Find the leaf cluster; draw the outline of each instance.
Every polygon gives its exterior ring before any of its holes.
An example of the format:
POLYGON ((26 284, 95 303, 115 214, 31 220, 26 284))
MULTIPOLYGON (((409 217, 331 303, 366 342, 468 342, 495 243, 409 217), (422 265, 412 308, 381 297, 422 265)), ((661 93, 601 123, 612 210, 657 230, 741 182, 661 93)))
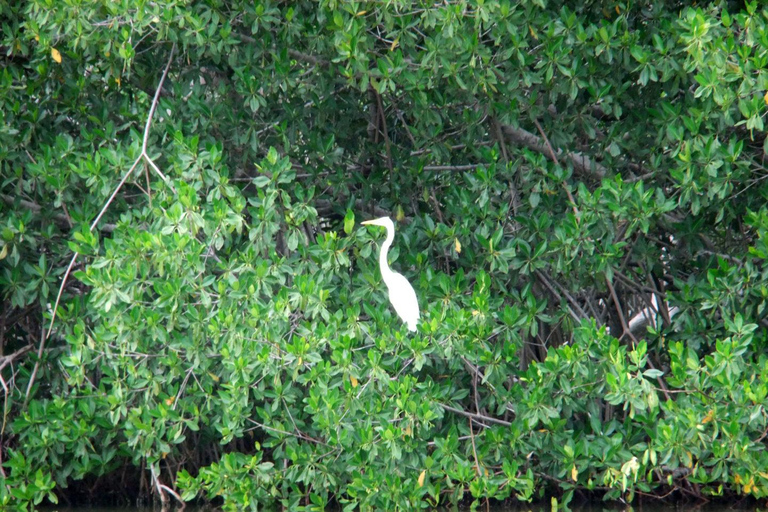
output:
POLYGON ((213 500, 232 510, 279 503, 286 507, 415 508, 471 501, 590 496, 631 501, 638 495, 689 497, 768 496, 768 362, 766 358, 768 225, 765 129, 768 11, 755 2, 556 1, 349 2, 30 0, 0 4, 0 374, 2 382, 0 505, 80 500, 88 488, 91 500, 213 500), (398 221, 389 263, 412 282, 423 310, 418 332, 410 335, 389 306, 376 260, 381 234, 358 223, 384 214, 398 221), (159 101, 145 141, 141 138, 157 90, 159 101), (157 88, 167 62, 169 77, 157 88))

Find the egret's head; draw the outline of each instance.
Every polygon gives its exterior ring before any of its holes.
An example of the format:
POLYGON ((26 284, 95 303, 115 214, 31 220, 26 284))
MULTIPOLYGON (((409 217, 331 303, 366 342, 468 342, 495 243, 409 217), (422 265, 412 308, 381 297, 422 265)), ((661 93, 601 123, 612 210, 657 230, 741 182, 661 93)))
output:
POLYGON ((361 222, 362 225, 375 225, 384 227, 389 230, 394 231, 394 225, 392 220, 388 216, 361 222))

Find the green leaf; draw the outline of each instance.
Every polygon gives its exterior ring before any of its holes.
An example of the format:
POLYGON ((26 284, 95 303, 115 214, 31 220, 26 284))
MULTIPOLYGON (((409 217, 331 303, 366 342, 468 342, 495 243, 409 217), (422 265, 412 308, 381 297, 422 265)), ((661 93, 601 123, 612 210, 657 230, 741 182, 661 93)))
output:
POLYGON ((355 215, 351 209, 347 209, 344 219, 344 230, 345 234, 349 235, 354 228, 355 222, 355 215))
POLYGON ((252 181, 253 181, 254 185, 258 187, 258 188, 262 188, 266 187, 270 182, 271 184, 271 180, 269 177, 261 175, 261 176, 254 177, 252 181))

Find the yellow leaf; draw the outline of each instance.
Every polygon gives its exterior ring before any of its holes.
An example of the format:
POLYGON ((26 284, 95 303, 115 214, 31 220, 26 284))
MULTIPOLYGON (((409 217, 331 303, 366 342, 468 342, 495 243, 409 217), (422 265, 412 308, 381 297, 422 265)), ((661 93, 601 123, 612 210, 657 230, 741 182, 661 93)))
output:
POLYGON ((397 205, 399 206, 396 209, 396 221, 401 222, 405 217, 403 209, 401 205, 397 205))
POLYGON ((62 58, 60 53, 56 48, 52 48, 51 51, 51 55, 54 61, 58 63, 62 63, 62 58))
POLYGON ((574 464, 571 471, 571 479, 575 482, 577 482, 578 478, 578 471, 575 465, 576 464, 574 464))
POLYGON ((462 246, 458 239, 456 237, 455 242, 455 249, 457 253, 461 253, 462 247, 462 246))
POLYGON ((615 10, 617 14, 621 14, 620 9, 618 5, 616 5, 615 8, 615 10))
POLYGON ((759 475, 760 476, 765 479, 768 479, 768 472, 760 472, 759 475))
POLYGON ((174 401, 175 401, 175 397, 169 397, 169 398, 165 400, 166 405, 170 406, 173 405, 174 401))
POLYGON ((300 366, 303 364, 303 358, 301 357, 299 357, 297 361, 297 365, 300 366))
POLYGON ((423 470, 420 474, 418 478, 418 487, 422 487, 424 483, 426 474, 426 470, 423 470))
POLYGON ((394 49, 398 46, 399 42, 399 38, 396 38, 392 43, 390 47, 390 51, 394 51, 394 49))
POLYGON ((703 419, 701 423, 704 424, 706 424, 712 421, 713 420, 715 415, 714 410, 710 410, 707 414, 703 419))
POLYGON ((358 378, 357 380, 354 376, 350 376, 350 380, 353 387, 354 388, 356 388, 358 385, 358 378))
POLYGON ((764 96, 764 100, 767 106, 768 104, 768 90, 764 96))
POLYGON ((35 41, 38 42, 39 42, 40 38, 38 34, 37 33, 34 37, 35 41))
POLYGON ((356 16, 362 16, 366 14, 368 12, 365 10, 363 10, 358 12, 357 11, 356 16))
POLYGON ((734 478, 734 483, 739 484, 743 483, 741 478, 740 475, 736 474, 734 478))
POLYGON ((8 245, 4 245, 2 249, 1 251, 0 249, 0 260, 4 259, 7 255, 8 251, 8 245))
POLYGON ((210 372, 207 372, 208 374, 214 382, 218 383, 220 379, 218 376, 210 372))
POLYGON ((405 428, 404 433, 404 435, 409 437, 412 436, 413 430, 412 432, 412 427, 410 424, 405 428))
POLYGON ((532 26, 529 26, 529 30, 532 37, 536 40, 538 40, 538 36, 536 32, 535 31, 532 26))
POLYGON ((116 77, 115 80, 118 87, 122 86, 121 85, 121 79, 118 77, 116 77))

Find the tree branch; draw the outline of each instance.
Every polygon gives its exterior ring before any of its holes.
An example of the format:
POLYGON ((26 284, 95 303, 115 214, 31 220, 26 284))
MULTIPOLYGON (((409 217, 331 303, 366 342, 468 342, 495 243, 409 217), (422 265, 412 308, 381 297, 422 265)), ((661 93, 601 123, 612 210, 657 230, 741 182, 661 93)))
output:
MULTIPOLYGON (((288 49, 288 55, 295 59, 309 63, 319 67, 326 67, 330 65, 330 62, 324 59, 292 49, 288 49)), ((258 43, 256 39, 248 35, 236 32, 237 33, 232 34, 242 42, 252 44, 258 43)), ((273 48, 277 51, 279 48, 273 48)))
POLYGON ((517 145, 526 147, 542 154, 553 161, 557 162, 557 157, 568 160, 573 166, 575 170, 581 173, 586 174, 598 179, 604 178, 608 173, 607 169, 600 164, 577 152, 573 152, 565 153, 561 150, 554 151, 550 152, 543 141, 535 135, 521 128, 516 128, 509 125, 502 125, 502 130, 505 136, 511 141, 517 145))
POLYGON ((6 366, 22 356, 33 349, 33 344, 31 343, 7 355, 0 356, 0 371, 6 366))
MULTIPOLYGON (((145 125, 141 152, 115 189, 89 228, 92 233, 101 219, 128 178, 137 167, 139 163, 143 160, 153 168, 175 193, 175 189, 166 176, 162 173, 149 156, 147 152, 148 137, 153 115, 157 106, 162 88, 170 67, 175 50, 175 43, 174 43, 160 81, 156 90, 145 125)), ((57 311, 67 281, 79 253, 75 253, 72 258, 62 280, 52 312, 51 319, 47 332, 43 329, 36 362, 30 377, 25 396, 24 407, 28 402, 30 394, 35 381, 46 340, 50 337, 55 320, 57 311)))
POLYGON ((442 403, 438 403, 442 408, 448 411, 456 413, 467 417, 473 419, 483 422, 496 423, 505 426, 511 426, 512 424, 504 420, 499 419, 488 416, 472 413, 451 407, 442 403))

